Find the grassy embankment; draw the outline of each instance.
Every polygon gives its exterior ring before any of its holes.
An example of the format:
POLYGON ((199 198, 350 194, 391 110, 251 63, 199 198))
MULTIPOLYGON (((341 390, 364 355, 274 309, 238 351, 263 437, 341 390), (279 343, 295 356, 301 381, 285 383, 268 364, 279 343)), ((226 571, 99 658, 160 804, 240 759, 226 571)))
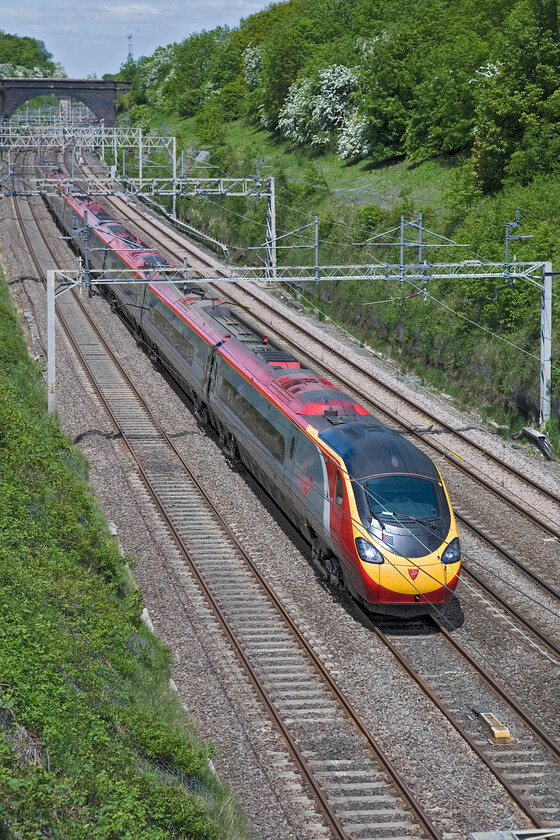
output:
MULTIPOLYGON (((464 169, 465 162, 453 157, 412 166, 403 161, 376 167, 365 161, 349 166, 330 152, 317 156, 240 120, 223 124, 221 142, 212 149, 211 162, 218 167, 207 172, 240 176, 255 171, 255 161, 264 153, 264 173, 277 177, 277 232, 293 230, 312 221, 315 211, 320 215, 320 263, 324 265, 378 261, 399 262, 398 248, 352 245, 399 226, 401 213, 411 222, 422 211, 425 228, 471 247, 424 251, 424 257, 431 262, 454 262, 479 258, 503 263, 505 222, 515 220, 517 207, 522 208, 522 233, 533 233, 533 240, 516 242, 510 250, 520 261, 552 260, 554 269, 560 259, 560 223, 557 208, 560 197, 560 176, 535 177, 529 185, 509 184, 498 195, 486 197, 473 193, 464 169)), ((483 417, 496 421, 511 431, 538 420, 539 388, 540 289, 523 283, 503 289, 503 280, 456 280, 429 281, 424 300, 422 282, 342 281, 296 291, 299 298, 321 318, 328 317, 342 324, 361 341, 392 359, 401 370, 418 375, 425 384, 450 394, 461 408, 476 407, 483 417)), ((245 250, 265 238, 265 202, 199 197, 178 202, 179 215, 229 245, 232 262, 259 261, 263 253, 245 250)), ((167 133, 178 137, 178 148, 200 150, 195 119, 182 120, 165 116, 167 133)), ((548 431, 556 445, 559 409, 560 371, 553 368, 553 420, 548 431)), ((279 264, 312 264, 313 250, 278 251, 279 264)), ((282 243, 311 244, 313 232, 309 230, 282 243)), ((553 318, 553 352, 560 340, 559 320, 553 318)), ((409 247, 404 254, 406 262, 415 262, 418 250, 409 247)), ((160 125, 162 114, 152 114, 151 127, 160 125)), ((406 239, 413 242, 418 233, 408 228, 406 239)), ((381 241, 398 241, 398 230, 381 241)), ((204 175, 202 169, 191 169, 184 174, 204 175)), ((424 234, 424 241, 442 242, 424 234)))
POLYGON ((140 620, 141 597, 87 483, 87 463, 47 413, 40 369, 30 358, 4 278, 0 281, 0 838, 31 838, 163 840, 170 838, 246 838, 239 810, 207 764, 212 751, 200 743, 176 696, 169 690, 170 653, 140 620))

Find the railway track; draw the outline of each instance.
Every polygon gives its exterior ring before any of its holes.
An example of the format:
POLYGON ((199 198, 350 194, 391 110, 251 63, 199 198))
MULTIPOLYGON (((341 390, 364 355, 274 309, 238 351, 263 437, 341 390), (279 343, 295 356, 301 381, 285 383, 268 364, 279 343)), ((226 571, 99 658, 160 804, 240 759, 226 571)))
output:
MULTIPOLYGON (((336 347, 331 339, 322 337, 279 304, 278 300, 267 298, 255 284, 239 283, 222 283, 214 287, 217 293, 241 304, 248 304, 259 322, 275 331, 283 339, 279 325, 284 324, 299 336, 296 346, 314 366, 337 370, 345 384, 392 423, 396 423, 409 434, 426 443, 454 466, 467 474, 552 536, 560 540, 560 495, 556 489, 543 485, 500 457, 462 430, 444 422, 440 413, 430 411, 402 390, 385 381, 381 381, 347 356, 344 350, 336 347), (484 458, 489 463, 497 466, 503 471, 497 479, 490 476, 491 470, 486 470, 478 464, 475 470, 470 464, 469 450, 484 458), (450 440, 442 445, 437 442, 447 435, 451 436, 450 440), (535 496, 528 499, 527 486, 535 496)), ((148 219, 123 199, 108 196, 106 200, 131 223, 138 227, 144 235, 154 240, 179 266, 188 252, 190 269, 200 271, 202 278, 206 269, 227 279, 230 271, 187 241, 167 225, 154 218, 148 219)), ((90 177, 96 177, 90 168, 90 177)))
MULTIPOLYGON (((254 284, 227 284, 214 287, 219 295, 229 297, 238 303, 249 304, 254 315, 285 340, 277 323, 285 324, 290 331, 290 341, 295 341, 299 354, 303 353, 315 368, 323 368, 330 379, 334 368, 345 389, 350 389, 382 416, 383 421, 417 437, 419 445, 429 447, 451 468, 465 473, 508 508, 528 519, 537 534, 542 531, 552 540, 560 540, 560 497, 554 488, 544 486, 484 447, 465 432, 443 422, 439 415, 429 413, 408 396, 389 383, 380 381, 356 362, 349 360, 344 350, 333 346, 332 340, 319 336, 296 316, 292 315, 279 305, 278 301, 267 299, 254 284), (475 470, 468 462, 471 454, 484 456, 485 461, 501 471, 491 481, 478 464, 475 470), (444 436, 450 437, 445 444, 437 442, 444 436), (401 406, 401 399, 406 405, 405 411, 401 406), (528 498, 527 485, 532 495, 528 498)), ((181 262, 186 249, 190 247, 189 266, 203 271, 212 265, 214 275, 222 270, 217 262, 189 243, 158 220, 146 219, 123 199, 112 197, 109 202, 148 238, 154 239, 154 227, 157 232, 157 242, 177 264, 181 262)), ((559 590, 529 564, 499 543, 477 524, 478 513, 475 508, 469 512, 469 503, 463 500, 464 511, 454 508, 459 521, 533 585, 548 609, 556 610, 559 599, 559 590)), ((556 652, 559 647, 538 627, 538 616, 533 620, 508 607, 504 596, 496 595, 502 607, 510 609, 510 615, 556 652)), ((464 567, 467 575, 488 593, 490 585, 466 563, 464 567)))
MULTIPOLYGON (((415 832, 414 836, 439 836, 428 819, 409 820, 409 796, 396 803, 391 769, 375 767, 371 745, 366 745, 363 731, 356 742, 356 721, 350 728, 354 741, 348 741, 349 754, 332 759, 333 733, 341 714, 340 707, 329 696, 328 673, 320 661, 310 665, 311 654, 298 652, 295 638, 301 635, 295 626, 290 636, 283 621, 278 624, 264 606, 262 612, 250 561, 245 557, 238 576, 233 576, 234 563, 218 540, 216 553, 200 576, 202 585, 209 576, 214 582, 210 594, 221 622, 233 616, 234 632, 231 644, 246 648, 247 670, 254 682, 261 682, 270 700, 280 702, 279 721, 287 722, 302 740, 295 740, 292 754, 300 753, 308 768, 300 764, 300 772, 308 781, 318 803, 324 796, 323 813, 336 837, 361 837, 373 829, 377 838, 381 830, 388 837, 415 832), (309 735, 309 726, 318 714, 322 735, 309 735), (393 812, 392 822, 382 817, 393 812), (319 678, 310 676, 315 667, 319 678)), ((142 404, 136 407, 123 390, 122 380, 113 372, 107 374, 106 389, 117 410, 124 412, 118 422, 130 446, 146 457, 147 465, 144 481, 155 497, 161 496, 162 509, 170 510, 170 528, 177 518, 181 529, 194 522, 199 536, 189 549, 188 536, 177 530, 176 539, 186 550, 185 555, 211 555, 208 531, 208 511, 201 512, 196 503, 181 514, 175 514, 174 506, 178 501, 189 498, 184 477, 172 478, 167 456, 156 448, 163 445, 157 426, 153 430, 142 413, 147 408, 142 404), (149 455, 153 444, 156 455, 149 455)), ((513 751, 505 752, 502 745, 484 762, 537 828, 560 821, 547 793, 543 794, 542 778, 558 771, 555 757, 539 752, 544 746, 534 730, 522 736, 525 765, 513 751), (525 784, 525 793, 518 777, 527 774, 528 763, 537 768, 534 784, 525 784)), ((452 722, 459 716, 453 708, 457 696, 444 677, 432 692, 439 710, 452 722)), ((458 721, 460 734, 477 754, 484 751, 480 742, 480 729, 470 723, 470 733, 463 721, 458 721)), ((99 364, 100 350, 94 350, 92 366, 99 364)), ((86 324, 78 327, 78 335, 88 335, 86 324)), ((419 684, 419 675, 417 671, 414 680, 419 684)))
MULTIPOLYGON (((442 837, 350 702, 239 543, 167 435, 163 431, 103 339, 77 295, 70 293, 58 300, 57 313, 67 335, 136 464, 138 470, 187 563, 255 687, 272 721, 282 734, 332 836, 348 840, 370 836, 396 838, 403 835, 425 838, 442 837)), ((36 260, 37 271, 41 274, 41 264, 36 260)))
POLYGON ((434 637, 424 642, 416 636, 413 640, 397 635, 392 640, 379 624, 364 616, 371 629, 428 698, 446 718, 538 829, 560 825, 560 744, 543 729, 533 714, 527 712, 493 676, 486 667, 472 657, 465 647, 446 628, 437 616, 429 617, 438 629, 437 644, 440 654, 439 658, 434 655, 434 637), (490 712, 501 722, 506 722, 512 734, 512 740, 495 740, 481 728, 479 717, 481 711, 490 712), (437 665, 442 662, 446 663, 444 669, 437 665))
MULTIPOLYGON (((440 623, 440 632, 469 665, 504 704, 504 716, 516 722, 518 734, 515 747, 504 752, 504 747, 479 738, 480 728, 475 714, 462 711, 462 721, 453 709, 453 698, 456 691, 430 674, 435 689, 430 686, 377 627, 376 632, 431 700, 448 719, 535 825, 540 828, 560 822, 560 790, 553 780, 558 779, 559 746, 522 707, 499 684, 486 669, 476 663, 464 647, 458 644, 440 623)), ((487 607, 488 599, 497 600, 502 610, 507 610, 509 622, 516 620, 515 631, 529 633, 545 646, 552 662, 558 667, 559 647, 533 623, 514 609, 467 566, 466 572, 483 592, 487 607)), ((558 591, 480 530, 464 516, 460 516, 461 522, 475 532, 511 563, 521 569, 546 593, 556 602, 560 599, 558 591)), ((559 532, 556 521, 551 525, 541 517, 528 511, 530 519, 556 538, 559 532)), ((560 500, 556 493, 532 482, 533 487, 555 506, 560 500)), ((249 295, 262 303, 260 295, 244 288, 244 303, 249 295)), ((498 487, 497 495, 510 502, 510 493, 498 487)), ((513 469, 516 480, 526 480, 519 470, 513 469)), ((497 491, 486 478, 481 482, 493 492, 497 491)), ((493 455, 491 460, 503 467, 505 462, 493 455)), ((371 403, 369 394, 360 389, 362 397, 371 403)), ((168 254, 177 260, 178 252, 172 252, 168 245, 168 254)), ((324 349, 331 349, 329 343, 319 341, 324 349)), ((517 509, 526 513, 525 506, 516 505, 517 509)), ((307 336, 316 341, 316 335, 308 332, 307 336)), ((460 439, 471 443, 461 432, 460 439)), ((395 412, 390 412, 391 420, 395 421, 395 412)), ((476 451, 480 452, 483 448, 475 444, 476 451)), ((317 365, 318 360, 316 355, 312 362, 317 365)), ((386 408, 378 405, 387 416, 386 408)), ((445 448, 437 447, 443 455, 445 448)), ((446 431, 457 431, 447 426, 446 431)), ((294 319, 288 319, 291 327, 294 319)))
POLYGON ((66 299, 59 307, 59 314, 100 395, 195 576, 276 725, 280 728, 300 769, 335 836, 345 839, 354 836, 356 822, 376 833, 382 824, 388 838, 405 829, 419 837, 439 835, 361 721, 280 603, 268 587, 165 434, 96 333, 95 328, 75 300, 66 299), (332 760, 332 743, 336 742, 338 759, 332 760))

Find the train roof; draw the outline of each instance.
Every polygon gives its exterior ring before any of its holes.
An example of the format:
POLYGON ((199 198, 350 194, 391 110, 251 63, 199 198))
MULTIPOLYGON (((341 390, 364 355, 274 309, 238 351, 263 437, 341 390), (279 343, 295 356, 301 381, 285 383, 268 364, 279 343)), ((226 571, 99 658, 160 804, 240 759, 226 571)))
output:
POLYGON ((271 396, 282 401, 293 413, 306 419, 317 429, 330 427, 334 424, 355 420, 361 416, 369 416, 368 412, 350 396, 344 393, 331 382, 314 371, 303 366, 300 360, 270 340, 266 334, 257 332, 244 316, 243 309, 239 312, 228 304, 203 298, 187 298, 191 306, 206 321, 220 326, 224 333, 220 353, 243 367, 268 390, 271 396))
POLYGON ((377 475, 404 473, 419 475, 435 480, 440 480, 439 472, 429 457, 410 441, 395 431, 384 426, 371 416, 362 418, 357 422, 336 426, 321 430, 318 436, 342 457, 352 478, 361 479, 377 475))
MULTIPOLYGON (((283 403, 290 411, 320 431, 347 424, 370 415, 359 403, 316 372, 305 367, 302 362, 250 324, 241 307, 206 297, 199 287, 187 283, 159 282, 151 287, 153 292, 193 324, 209 344, 220 350, 220 354, 245 371, 276 399, 283 403)), ((152 249, 89 197, 79 200, 68 196, 67 201, 81 213, 88 209, 97 219, 96 233, 103 239, 117 239, 120 258, 138 271, 148 269, 171 268, 172 264, 164 257, 152 249)), ((47 171, 51 179, 63 186, 66 179, 47 171)))

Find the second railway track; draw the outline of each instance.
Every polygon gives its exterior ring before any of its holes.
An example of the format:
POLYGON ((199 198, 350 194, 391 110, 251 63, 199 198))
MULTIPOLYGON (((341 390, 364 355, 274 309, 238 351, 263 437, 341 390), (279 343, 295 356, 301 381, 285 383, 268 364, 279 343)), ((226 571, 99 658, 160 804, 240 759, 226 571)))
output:
MULTIPOLYGON (((310 682, 306 664, 297 665, 296 670, 301 667, 299 686, 282 671, 282 656, 286 655, 285 668, 289 674, 298 655, 283 625, 277 625, 266 612, 259 618, 260 603, 244 571, 230 591, 231 571, 228 560, 223 560, 223 547, 218 546, 216 555, 210 561, 208 574, 219 570, 213 596, 219 611, 223 608, 235 615, 238 607, 246 606, 246 592, 255 601, 249 610, 241 610, 237 616, 238 627, 237 634, 244 639, 253 659, 261 670, 266 691, 273 697, 280 694, 287 703, 281 708, 280 717, 288 719, 295 730, 303 731, 319 709, 325 737, 332 749, 332 728, 341 713, 326 700, 325 675, 321 673, 318 684, 310 682)), ((323 736, 311 736, 311 740, 296 746, 310 766, 310 781, 314 778, 325 797, 324 817, 329 818, 329 810, 333 810, 332 828, 336 830, 336 822, 341 822, 342 836, 367 837, 374 826, 374 837, 397 836, 399 832, 424 837, 429 831, 429 824, 422 826, 422 820, 409 822, 407 801, 398 807, 393 802, 386 810, 379 804, 392 798, 386 769, 373 771, 371 752, 352 744, 352 757, 321 758, 313 741, 323 742, 323 736), (370 788, 369 806, 362 792, 370 788), (393 821, 383 818, 393 810, 393 821), (380 784, 380 794, 370 794, 380 784), (352 815, 356 810, 362 814, 356 820, 352 815), (370 821, 374 816, 378 823, 370 821)), ((108 392, 121 411, 128 404, 122 422, 131 444, 151 458, 148 452, 152 444, 161 445, 159 433, 150 429, 144 420, 138 421, 137 408, 130 408, 127 397, 123 397, 122 384, 111 374, 107 381, 108 392)), ((166 467, 166 459, 158 452, 154 465, 164 465, 163 472, 157 467, 152 479, 146 474, 145 481, 163 500, 163 506, 172 510, 176 499, 187 497, 182 477, 177 484, 166 467)), ((541 801, 542 813, 539 817, 539 793, 532 790, 525 811, 536 825, 549 824, 548 820, 553 818, 553 810, 549 804, 541 801)), ((195 507, 189 509, 186 519, 193 519, 204 536, 192 551, 209 548, 206 514, 201 515, 195 507)), ((526 751, 527 762, 540 760, 528 747, 526 751)), ((512 760, 511 776, 518 774, 521 766, 512 760)), ((94 364, 98 363, 99 351, 94 353, 94 364)), ((79 326, 79 333, 83 334, 85 327, 79 326)))

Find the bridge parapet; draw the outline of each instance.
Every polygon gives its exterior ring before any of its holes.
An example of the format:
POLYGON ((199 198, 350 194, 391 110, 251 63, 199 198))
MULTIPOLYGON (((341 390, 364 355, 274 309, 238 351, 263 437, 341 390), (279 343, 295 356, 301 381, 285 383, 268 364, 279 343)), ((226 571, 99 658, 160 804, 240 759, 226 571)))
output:
POLYGON ((74 98, 84 103, 100 120, 104 120, 106 126, 114 126, 116 118, 116 95, 126 93, 130 88, 132 83, 125 81, 85 79, 47 78, 2 78, 0 82, 0 114, 7 120, 20 105, 34 97, 48 94, 52 94, 61 99, 70 99, 74 98))

